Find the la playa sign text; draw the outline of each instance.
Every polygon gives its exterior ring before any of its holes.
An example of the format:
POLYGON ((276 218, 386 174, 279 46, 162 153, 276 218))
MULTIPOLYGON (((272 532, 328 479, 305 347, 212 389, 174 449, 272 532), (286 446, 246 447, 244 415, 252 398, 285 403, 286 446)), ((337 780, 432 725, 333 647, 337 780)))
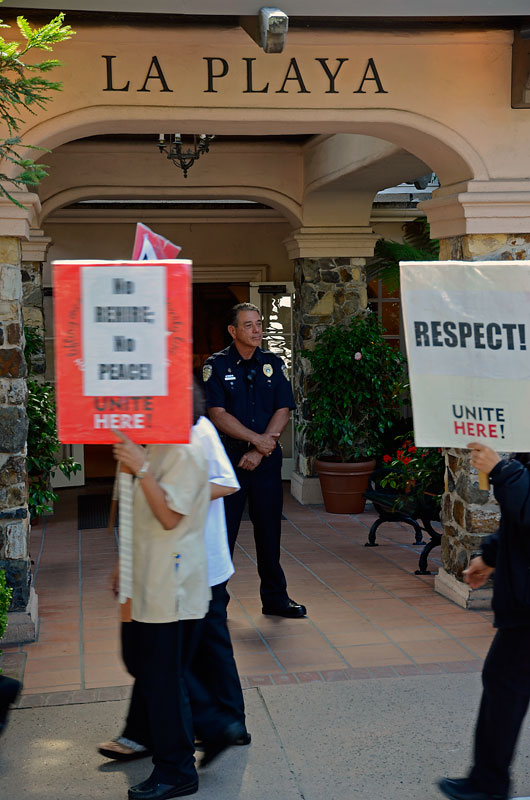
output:
MULTIPOLYGON (((361 64, 347 57, 310 59, 310 69, 306 62, 302 66, 294 56, 285 62, 285 68, 279 72, 275 70, 275 80, 264 70, 263 61, 258 65, 255 57, 245 57, 232 61, 224 57, 202 56, 203 92, 213 94, 222 93, 228 77, 238 76, 242 94, 286 94, 290 93, 307 94, 315 93, 328 94, 338 94, 343 93, 364 94, 370 93, 387 94, 382 78, 373 58, 364 59, 361 64)), ((146 62, 144 77, 137 85, 123 73, 116 55, 102 55, 106 69, 106 83, 103 92, 173 92, 171 75, 157 55, 146 62)))

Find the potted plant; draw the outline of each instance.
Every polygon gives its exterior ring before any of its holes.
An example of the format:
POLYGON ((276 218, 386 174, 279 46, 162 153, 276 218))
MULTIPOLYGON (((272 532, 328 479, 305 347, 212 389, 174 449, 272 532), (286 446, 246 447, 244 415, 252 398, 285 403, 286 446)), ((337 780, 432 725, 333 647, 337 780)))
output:
POLYGON ((26 342, 25 353, 29 376, 27 383, 28 389, 27 414, 29 421, 27 444, 27 465, 29 482, 28 503, 31 518, 34 523, 41 513, 52 511, 52 504, 58 497, 51 487, 50 480, 59 468, 67 477, 82 468, 72 457, 60 458, 61 444, 57 436, 55 394, 53 385, 46 381, 38 380, 31 362, 38 362, 38 357, 42 350, 43 341, 38 329, 26 325, 24 329, 26 342))
POLYGON ((375 456, 382 454, 384 436, 399 417, 406 375, 406 359, 383 338, 384 330, 376 315, 369 311, 366 315, 352 318, 349 324, 330 325, 317 337, 314 348, 303 353, 312 366, 312 372, 308 377, 307 393, 308 421, 302 426, 307 440, 318 457, 314 464, 320 478, 326 510, 336 513, 360 513, 364 508, 365 501, 363 495, 368 485, 369 477, 375 466, 375 456))

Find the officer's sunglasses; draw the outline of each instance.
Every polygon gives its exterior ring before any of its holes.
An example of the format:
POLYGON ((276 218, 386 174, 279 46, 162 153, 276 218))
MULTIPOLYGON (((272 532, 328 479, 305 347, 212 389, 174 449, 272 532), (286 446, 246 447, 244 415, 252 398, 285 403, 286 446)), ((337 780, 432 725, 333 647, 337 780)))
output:
POLYGON ((257 372, 255 368, 251 369, 246 373, 246 377, 250 384, 253 385, 257 372))

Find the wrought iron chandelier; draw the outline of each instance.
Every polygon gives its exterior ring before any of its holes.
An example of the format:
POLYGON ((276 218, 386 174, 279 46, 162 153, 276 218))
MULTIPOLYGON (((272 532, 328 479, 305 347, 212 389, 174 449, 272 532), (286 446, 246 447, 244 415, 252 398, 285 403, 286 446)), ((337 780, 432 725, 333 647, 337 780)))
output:
POLYGON ((166 141, 166 134, 159 134, 158 146, 161 153, 165 152, 168 159, 172 161, 174 165, 180 167, 183 171, 185 179, 189 170, 200 157, 204 153, 208 153, 211 141, 214 139, 214 135, 202 134, 193 134, 193 146, 187 146, 182 140, 181 133, 169 134, 169 140, 166 141))

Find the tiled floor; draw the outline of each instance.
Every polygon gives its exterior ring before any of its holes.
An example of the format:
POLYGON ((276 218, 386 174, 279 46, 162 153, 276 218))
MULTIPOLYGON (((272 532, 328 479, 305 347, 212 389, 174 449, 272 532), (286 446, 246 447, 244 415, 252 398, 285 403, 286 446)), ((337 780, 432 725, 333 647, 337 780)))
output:
MULTIPOLYGON (((292 620, 262 616, 250 523, 242 523, 236 555, 236 573, 230 582, 232 598, 229 608, 230 628, 243 685, 283 684, 319 680, 347 680, 388 675, 394 676, 451 671, 477 671, 492 638, 491 613, 464 610, 433 592, 433 576, 415 576, 420 548, 412 545, 413 533, 407 525, 387 524, 378 530, 379 548, 364 548, 373 515, 366 512, 356 517, 327 514, 322 507, 302 507, 286 492, 283 528, 283 562, 291 597, 308 605, 308 619, 292 620)), ((8 674, 24 674, 24 694, 35 700, 53 692, 53 701, 87 700, 124 696, 127 687, 131 681, 120 661, 118 608, 108 588, 108 578, 116 557, 116 539, 102 529, 77 531, 77 498, 75 489, 62 490, 56 514, 35 527, 32 534, 32 555, 35 562, 35 585, 39 598, 40 628, 37 643, 4 649, 4 671, 8 674)), ((437 570, 439 553, 436 549, 430 559, 431 569, 437 570)))

